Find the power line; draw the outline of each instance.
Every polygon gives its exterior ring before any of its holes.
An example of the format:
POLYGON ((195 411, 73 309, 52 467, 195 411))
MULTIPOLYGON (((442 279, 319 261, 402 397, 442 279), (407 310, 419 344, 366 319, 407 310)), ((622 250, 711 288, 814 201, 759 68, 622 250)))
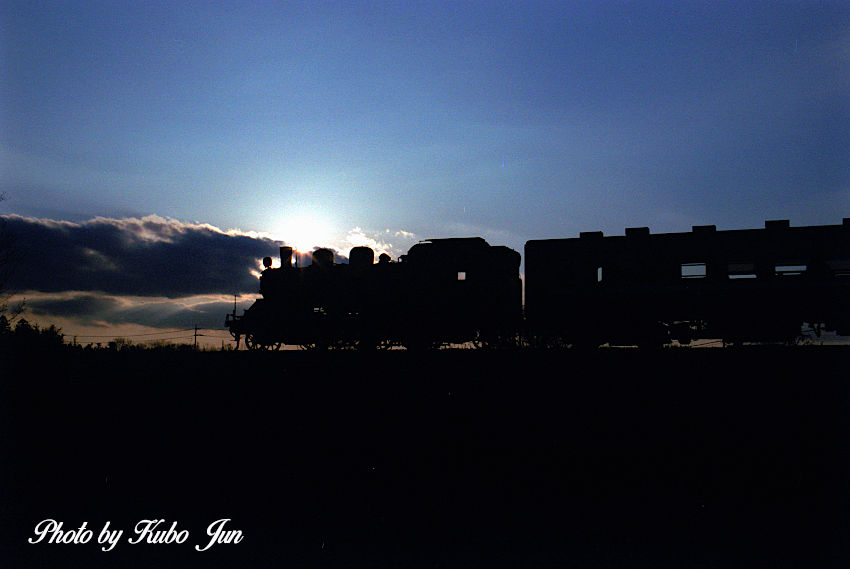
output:
MULTIPOLYGON (((175 340, 190 339, 194 338, 193 334, 188 336, 182 336, 163 338, 156 338, 152 339, 153 341, 162 340, 166 340, 170 341, 175 340)), ((95 342, 89 341, 87 340, 80 343, 93 343, 95 342)), ((120 336, 116 338, 124 338, 120 336)))
MULTIPOLYGON (((146 333, 130 334, 120 334, 98 335, 66 334, 66 335, 84 338, 110 338, 121 337, 125 338, 130 337, 136 337, 171 334, 183 332, 194 332, 196 328, 190 328, 188 329, 175 330, 167 331, 146 333)), ((224 329, 217 329, 209 328, 209 329, 198 327, 196 329, 200 331, 215 332, 229 332, 224 329)), ((198 334, 202 336, 206 334, 198 334)))
POLYGON ((157 335, 170 334, 184 332, 193 331, 193 327, 189 329, 176 330, 168 331, 154 332, 148 333, 130 334, 126 334, 94 335, 90 335, 74 334, 75 337, 92 338, 104 338, 127 337, 136 337, 157 335))

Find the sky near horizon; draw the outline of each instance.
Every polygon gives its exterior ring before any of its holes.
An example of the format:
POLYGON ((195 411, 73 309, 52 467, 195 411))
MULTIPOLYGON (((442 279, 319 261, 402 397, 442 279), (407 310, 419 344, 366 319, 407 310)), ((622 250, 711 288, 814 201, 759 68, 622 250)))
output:
MULTIPOLYGON (((184 246, 220 235, 238 235, 308 246, 370 244, 399 254, 420 238, 478 235, 521 251, 526 239, 574 237, 582 230, 621 234, 626 226, 650 226, 654 232, 687 231, 691 225, 714 224, 721 229, 761 227, 765 219, 788 218, 794 225, 833 224, 850 215, 850 7, 847 2, 693 2, 321 2, 180 2, 5 2, 0 9, 0 190, 10 198, 0 204, 0 215, 17 215, 12 224, 43 244, 47 235, 94 239, 95 230, 126 231, 143 242, 160 229, 184 246)), ((79 263, 118 263, 95 241, 76 241, 79 263)), ((189 291, 164 285, 149 295, 171 299, 189 291)), ((80 292, 106 292, 95 283, 80 292)), ((190 266, 181 272, 198 282, 190 266)))

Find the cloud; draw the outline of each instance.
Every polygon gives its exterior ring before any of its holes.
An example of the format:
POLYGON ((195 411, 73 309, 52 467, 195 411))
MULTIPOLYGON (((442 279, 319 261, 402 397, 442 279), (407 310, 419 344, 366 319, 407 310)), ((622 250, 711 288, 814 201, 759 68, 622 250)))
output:
POLYGON ((116 298, 95 295, 86 293, 69 297, 55 296, 49 296, 27 300, 27 307, 34 315, 51 315, 63 317, 78 317, 85 323, 94 323, 102 321, 105 315, 110 313, 119 308, 121 303, 116 298))
MULTIPOLYGON (((73 320, 73 328, 100 329, 126 325, 135 325, 158 329, 167 329, 171 328, 186 329, 196 325, 203 329, 222 329, 225 314, 233 311, 234 297, 218 296, 194 296, 179 298, 115 296, 97 293, 79 292, 45 293, 31 292, 26 295, 27 317, 41 322, 64 321, 73 320)), ((246 295, 238 299, 237 308, 240 313, 254 301, 253 295, 246 295)))
POLYGON ((155 216, 123 219, 96 218, 80 223, 29 218, 16 215, 1 216, 10 234, 14 236, 18 262, 9 285, 11 289, 48 292, 69 291, 92 291, 120 295, 153 296, 173 298, 202 294, 230 294, 254 291, 258 288, 255 273, 259 259, 265 256, 276 256, 278 247, 281 243, 261 234, 235 230, 225 231, 208 224, 187 223, 155 216))
POLYGON ((405 253, 416 241, 414 234, 403 230, 393 231, 387 229, 383 232, 374 233, 365 231, 359 227, 355 227, 347 233, 338 245, 340 248, 347 249, 359 246, 364 246, 372 248, 377 256, 383 253, 389 254, 393 257, 397 257, 405 253), (387 239, 393 239, 392 243, 387 239))

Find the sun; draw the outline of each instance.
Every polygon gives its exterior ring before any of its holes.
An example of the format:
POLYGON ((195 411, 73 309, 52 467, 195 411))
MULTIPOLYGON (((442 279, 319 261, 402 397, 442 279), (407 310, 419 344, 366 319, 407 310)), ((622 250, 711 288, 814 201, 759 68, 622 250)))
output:
POLYGON ((305 212, 301 211, 287 216, 277 224, 276 237, 293 247, 300 252, 308 252, 317 247, 329 247, 334 235, 333 225, 325 218, 311 211, 305 212))

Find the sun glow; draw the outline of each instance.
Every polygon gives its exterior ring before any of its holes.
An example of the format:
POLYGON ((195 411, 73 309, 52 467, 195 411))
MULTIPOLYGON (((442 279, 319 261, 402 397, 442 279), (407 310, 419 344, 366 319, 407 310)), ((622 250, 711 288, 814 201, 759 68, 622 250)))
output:
POLYGON ((313 248, 331 246, 331 242, 334 236, 334 231, 330 222, 313 212, 298 212, 286 217, 277 226, 276 237, 293 247, 300 252, 310 252, 313 248))

